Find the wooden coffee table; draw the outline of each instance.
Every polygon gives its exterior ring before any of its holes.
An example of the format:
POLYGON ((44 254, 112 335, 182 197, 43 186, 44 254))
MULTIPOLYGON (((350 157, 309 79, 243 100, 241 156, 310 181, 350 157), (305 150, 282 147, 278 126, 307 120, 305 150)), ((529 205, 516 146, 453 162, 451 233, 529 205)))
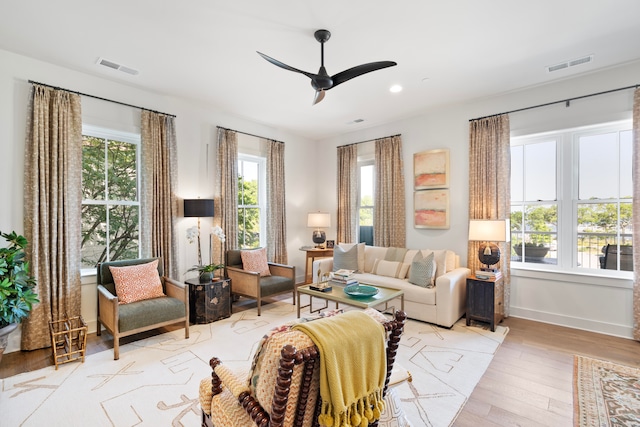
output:
POLYGON ((335 302, 337 309, 339 304, 343 304, 364 309, 377 306, 384 303, 385 305, 384 311, 389 310, 388 302, 399 297, 401 301, 401 310, 404 310, 404 291, 395 289, 361 283, 364 285, 375 286, 379 291, 376 295, 369 297, 354 297, 347 295, 344 291, 344 287, 337 285, 333 285, 331 291, 327 292, 312 290, 309 285, 298 286, 296 290, 297 296, 297 316, 299 319, 301 308, 309 307, 311 313, 320 311, 326 309, 329 301, 335 302), (314 297, 325 300, 325 306, 315 310, 312 309, 312 302, 314 297), (301 307, 300 297, 302 293, 309 296, 309 304, 301 307))

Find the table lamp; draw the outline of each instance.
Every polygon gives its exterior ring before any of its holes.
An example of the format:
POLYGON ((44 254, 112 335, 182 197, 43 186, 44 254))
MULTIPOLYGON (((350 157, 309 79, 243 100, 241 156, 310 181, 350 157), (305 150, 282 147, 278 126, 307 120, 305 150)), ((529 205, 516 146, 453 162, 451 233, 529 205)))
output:
POLYGON ((478 252, 478 260, 487 267, 480 269, 484 271, 497 271, 497 269, 492 269, 491 266, 497 264, 500 259, 500 251, 498 246, 494 242, 510 242, 510 219, 494 220, 473 219, 469 221, 469 241, 480 241, 481 243, 478 252))
POLYGON ((330 214, 325 212, 317 212, 313 213, 308 213, 308 217, 307 226, 315 229, 312 235, 312 239, 315 244, 319 247, 326 241, 326 233, 320 228, 326 228, 330 227, 330 214))
POLYGON ((198 217, 198 237, 197 241, 198 245, 198 265, 202 265, 202 261, 200 239, 200 217, 214 217, 214 199, 184 199, 184 217, 198 217))

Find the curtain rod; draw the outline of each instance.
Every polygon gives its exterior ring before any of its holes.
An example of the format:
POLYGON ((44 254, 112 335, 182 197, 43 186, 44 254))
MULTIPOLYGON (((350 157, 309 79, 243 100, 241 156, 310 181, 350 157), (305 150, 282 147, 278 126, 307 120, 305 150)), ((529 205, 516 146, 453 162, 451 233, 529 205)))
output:
POLYGON ((176 115, 161 112, 147 108, 142 107, 138 106, 97 96, 84 93, 63 88, 30 80, 28 82, 31 84, 35 84, 48 87, 59 90, 63 90, 72 93, 83 96, 113 103, 134 108, 149 111, 154 113, 161 114, 172 117, 176 118, 176 115))
POLYGON ((240 131, 233 129, 228 128, 220 126, 217 126, 218 129, 221 129, 235 132, 254 137, 262 139, 266 139, 277 142, 281 143, 285 143, 284 142, 261 136, 256 135, 249 133, 240 131))
POLYGON ((630 86, 594 93, 580 96, 551 102, 523 108, 518 109, 496 114, 489 115, 469 120, 470 121, 479 120, 492 117, 498 116, 503 114, 507 114, 519 112, 528 110, 552 105, 561 103, 565 103, 568 108, 571 101, 601 95, 634 88, 638 88, 640 84, 630 86))
POLYGON ((346 147, 348 146, 361 144, 374 141, 381 139, 390 138, 401 136, 401 134, 394 134, 396 135, 391 135, 383 137, 377 138, 372 139, 358 142, 354 143, 351 143, 338 146, 339 147, 346 147))

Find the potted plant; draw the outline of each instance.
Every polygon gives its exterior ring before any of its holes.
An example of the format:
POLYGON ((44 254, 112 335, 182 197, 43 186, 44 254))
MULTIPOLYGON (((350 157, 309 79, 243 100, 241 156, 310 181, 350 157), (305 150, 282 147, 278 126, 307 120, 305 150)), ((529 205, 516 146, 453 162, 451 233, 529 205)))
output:
POLYGON ((187 273, 193 271, 198 271, 200 275, 199 274, 199 279, 200 283, 207 283, 212 281, 214 276, 215 271, 219 269, 224 268, 224 264, 209 264, 205 265, 195 265, 191 268, 186 271, 187 273))
POLYGON ((0 236, 8 242, 8 246, 0 248, 0 359, 6 347, 9 333, 16 329, 18 324, 29 315, 33 304, 39 302, 34 289, 36 282, 35 278, 29 274, 29 264, 25 259, 25 254, 24 250, 28 242, 24 236, 19 235, 14 232, 8 234, 0 232, 0 236))

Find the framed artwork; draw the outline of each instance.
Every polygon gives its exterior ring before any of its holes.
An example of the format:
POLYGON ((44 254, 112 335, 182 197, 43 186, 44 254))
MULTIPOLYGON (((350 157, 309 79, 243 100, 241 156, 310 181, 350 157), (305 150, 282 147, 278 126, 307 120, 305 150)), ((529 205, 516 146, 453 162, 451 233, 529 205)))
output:
POLYGON ((437 229, 446 229, 450 228, 449 223, 449 189, 436 189, 434 190, 426 190, 414 192, 414 228, 437 229))
POLYGON ((335 241, 333 240, 326 240, 326 248, 331 249, 332 247, 333 249, 335 245, 335 241))
POLYGON ((449 149, 438 149, 434 150, 425 151, 414 154, 414 190, 419 190, 439 188, 449 188, 449 149))

